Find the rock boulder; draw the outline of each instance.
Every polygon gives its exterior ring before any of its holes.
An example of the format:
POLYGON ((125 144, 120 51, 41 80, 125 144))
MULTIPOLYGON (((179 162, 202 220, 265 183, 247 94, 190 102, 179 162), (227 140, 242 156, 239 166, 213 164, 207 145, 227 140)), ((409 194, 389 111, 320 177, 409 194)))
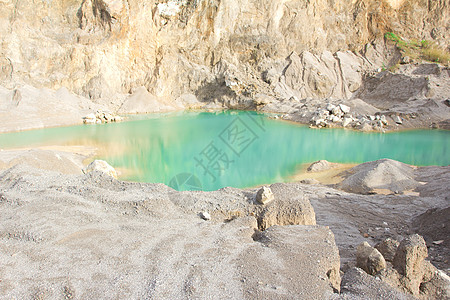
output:
POLYGON ((274 200, 274 196, 270 188, 270 187, 263 186, 261 189, 259 189, 256 195, 256 201, 260 204, 264 205, 274 200))
POLYGON ((94 171, 98 171, 106 174, 117 179, 117 174, 116 170, 105 161, 103 160, 95 160, 87 166, 85 170, 85 173, 93 172, 94 171))
POLYGON ((316 222, 314 210, 309 201, 308 197, 299 191, 282 184, 274 184, 270 186, 275 200, 265 206, 258 211, 257 211, 259 226, 262 231, 274 225, 315 225, 316 222))
POLYGON ((331 166, 329 162, 325 160, 320 160, 311 164, 307 169, 307 171, 312 172, 318 172, 327 170, 331 168, 331 166))
POLYGON ((423 238, 419 234, 415 234, 405 238, 405 239, 401 241, 393 260, 393 267, 403 276, 401 280, 402 284, 406 290, 415 295, 419 294, 419 288, 422 281, 425 270, 424 265, 424 260, 428 255, 427 247, 423 238))
POLYGON ((399 245, 399 242, 393 239, 389 238, 387 238, 377 244, 375 247, 378 251, 382 254, 386 261, 392 262, 394 258, 396 252, 399 245))
POLYGON ((357 248, 357 266, 365 271, 369 274, 373 275, 386 268, 386 262, 384 258, 378 250, 370 246, 367 242, 362 242, 357 248))

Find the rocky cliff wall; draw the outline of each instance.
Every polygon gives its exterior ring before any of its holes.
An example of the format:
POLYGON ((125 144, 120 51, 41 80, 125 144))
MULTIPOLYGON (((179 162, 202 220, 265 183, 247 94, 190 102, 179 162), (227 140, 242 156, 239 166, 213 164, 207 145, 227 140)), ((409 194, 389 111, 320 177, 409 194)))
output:
POLYGON ((359 87, 363 73, 389 63, 389 58, 393 55, 383 43, 371 44, 389 31, 411 38, 432 40, 448 48, 449 0, 383 0, 315 0, 311 1, 285 0, 68 0, 53 1, 0 0, 0 84, 9 90, 25 84, 40 88, 57 89, 63 87, 88 98, 110 100, 118 94, 131 93, 143 85, 153 97, 173 100, 184 94, 194 94, 202 101, 243 102, 262 93, 271 97, 280 98, 315 96, 321 98, 333 96, 347 98, 359 87))

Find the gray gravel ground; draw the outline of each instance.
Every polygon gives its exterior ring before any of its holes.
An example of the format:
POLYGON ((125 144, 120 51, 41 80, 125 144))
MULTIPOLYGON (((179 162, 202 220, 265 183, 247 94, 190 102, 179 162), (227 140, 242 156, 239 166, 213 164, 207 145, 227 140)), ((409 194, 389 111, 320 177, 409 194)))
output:
MULTIPOLYGON (((449 167, 425 167, 415 171, 421 182, 420 196, 402 195, 361 195, 344 192, 329 186, 294 183, 271 185, 275 198, 294 205, 308 199, 314 208, 317 225, 274 226, 261 233, 257 229, 260 210, 254 200, 257 189, 245 189, 226 188, 213 192, 177 192, 161 184, 132 183, 119 181, 97 172, 81 175, 63 174, 19 164, 0 173, 0 299, 117 298, 142 299, 192 298, 237 299, 318 299, 342 297, 346 299, 365 299, 364 289, 372 289, 371 294, 386 299, 396 299, 396 292, 351 273, 343 278, 359 278, 345 288, 340 296, 334 293, 339 289, 339 267, 343 271, 351 270, 355 260, 356 245, 365 240, 373 245, 385 237, 400 239, 413 231, 412 220, 431 208, 445 208, 449 206, 448 175, 449 167), (202 220, 197 213, 207 210, 213 216, 210 221, 202 220)), ((441 252, 439 261, 430 260, 448 273, 448 255, 441 252)))

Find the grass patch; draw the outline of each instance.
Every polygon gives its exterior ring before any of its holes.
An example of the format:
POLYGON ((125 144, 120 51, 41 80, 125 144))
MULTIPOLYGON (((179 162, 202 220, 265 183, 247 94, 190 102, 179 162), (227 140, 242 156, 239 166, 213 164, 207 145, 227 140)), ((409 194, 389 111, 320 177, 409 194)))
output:
POLYGON ((438 62, 448 66, 450 61, 450 53, 442 50, 440 49, 433 48, 423 49, 423 55, 424 59, 430 61, 434 62, 438 62))
POLYGON ((396 44, 397 48, 401 51, 403 57, 408 57, 412 60, 423 60, 427 61, 440 63, 448 66, 450 61, 450 52, 440 48, 434 43, 432 41, 424 40, 419 41, 414 39, 410 40, 405 39, 392 32, 385 33, 385 38, 390 41, 396 44))

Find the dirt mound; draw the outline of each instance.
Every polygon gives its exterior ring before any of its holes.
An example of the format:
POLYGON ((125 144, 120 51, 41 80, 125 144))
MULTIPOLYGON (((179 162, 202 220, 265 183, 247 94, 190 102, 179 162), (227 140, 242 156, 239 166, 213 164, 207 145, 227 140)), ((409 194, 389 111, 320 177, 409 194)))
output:
POLYGON ((340 176, 346 178, 337 186, 343 190, 354 193, 366 194, 375 192, 381 190, 386 190, 395 193, 400 193, 404 191, 413 189, 418 186, 419 183, 414 179, 414 170, 411 166, 389 159, 383 159, 375 161, 364 163, 340 174, 340 176))

